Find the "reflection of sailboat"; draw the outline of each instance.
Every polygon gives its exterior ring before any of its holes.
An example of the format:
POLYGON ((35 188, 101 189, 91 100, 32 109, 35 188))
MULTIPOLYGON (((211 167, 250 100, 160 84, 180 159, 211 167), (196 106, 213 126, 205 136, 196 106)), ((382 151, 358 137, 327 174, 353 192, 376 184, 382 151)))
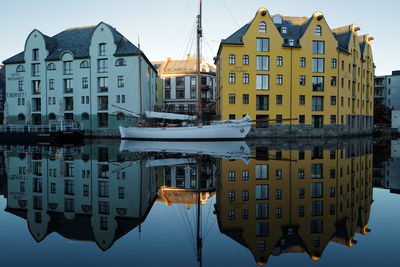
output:
POLYGON ((173 142, 151 141, 133 141, 121 140, 120 151, 141 152, 155 152, 178 153, 190 154, 205 155, 209 155, 214 157, 218 157, 232 159, 241 159, 246 160, 251 157, 251 151, 245 142, 241 141, 231 141, 209 142, 173 142))

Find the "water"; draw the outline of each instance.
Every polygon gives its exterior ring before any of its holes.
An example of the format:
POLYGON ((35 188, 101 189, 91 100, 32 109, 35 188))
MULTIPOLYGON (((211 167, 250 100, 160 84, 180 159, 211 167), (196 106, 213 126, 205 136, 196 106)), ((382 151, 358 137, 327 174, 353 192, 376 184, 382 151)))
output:
POLYGON ((78 147, 42 145, 38 146, 0 145, 0 244, 3 265, 26 266, 116 265, 155 266, 211 266, 253 266, 264 264, 268 266, 306 266, 310 265, 337 266, 373 266, 396 263, 400 259, 396 245, 399 229, 400 180, 399 176, 400 146, 398 140, 386 141, 363 138, 343 140, 252 140, 245 142, 189 143, 122 142, 115 140, 97 140, 78 147))

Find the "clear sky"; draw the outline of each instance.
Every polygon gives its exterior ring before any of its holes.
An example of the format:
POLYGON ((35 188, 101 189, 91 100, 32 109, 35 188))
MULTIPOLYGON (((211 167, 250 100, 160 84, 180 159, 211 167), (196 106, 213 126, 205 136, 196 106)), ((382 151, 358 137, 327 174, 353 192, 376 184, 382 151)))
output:
MULTIPOLYGON (((44 0, 0 0, 0 16, 2 23, 0 29, 0 62, 22 51, 28 34, 34 29, 38 29, 47 36, 52 36, 69 27, 95 25, 103 21, 113 26, 133 43, 137 44, 139 35, 142 49, 150 60, 163 60, 169 57, 177 59, 183 57, 195 48, 194 38, 195 18, 198 11, 198 0, 44 0)), ((397 21, 400 15, 400 0, 305 0, 301 1, 291 0, 203 0, 203 27, 205 40, 203 44, 203 54, 210 60, 216 55, 220 39, 225 38, 253 18, 258 8, 263 7, 267 8, 271 15, 278 13, 289 16, 310 16, 316 11, 322 11, 330 27, 333 28, 353 23, 360 27, 359 34, 368 33, 376 39, 372 43, 373 54, 376 67, 376 75, 390 74, 392 70, 400 69, 400 54, 396 47, 400 42, 400 32, 397 21)))

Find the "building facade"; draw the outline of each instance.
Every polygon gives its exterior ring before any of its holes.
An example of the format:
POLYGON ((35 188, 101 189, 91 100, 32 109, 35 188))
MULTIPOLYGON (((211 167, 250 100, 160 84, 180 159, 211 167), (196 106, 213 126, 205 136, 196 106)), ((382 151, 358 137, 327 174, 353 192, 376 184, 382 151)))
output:
POLYGON ((383 105, 390 109, 395 110, 400 110, 400 70, 392 71, 392 75, 376 76, 375 79, 375 83, 374 98, 375 104, 383 105))
POLYGON ((88 134, 95 135, 103 135, 118 134, 118 125, 130 125, 133 121, 125 110, 133 111, 138 114, 153 109, 155 101, 156 81, 156 71, 145 55, 114 28, 102 22, 95 26, 68 29, 52 37, 47 36, 34 29, 27 38, 24 51, 4 61, 6 68, 7 91, 6 98, 9 108, 9 124, 47 124, 52 121, 71 120, 81 123, 88 134))
POLYGON ((260 8, 253 20, 221 42, 216 60, 217 70, 217 114, 223 119, 239 119, 247 113, 253 119, 258 120, 259 132, 268 135, 294 134, 299 136, 320 135, 333 135, 367 133, 372 132, 373 116, 373 87, 374 67, 370 42, 371 38, 367 35, 357 36, 358 29, 354 24, 335 29, 330 29, 322 13, 316 12, 310 17, 290 17, 279 15, 271 16, 265 8, 260 8))
POLYGON ((5 70, 3 65, 0 65, 0 124, 3 120, 4 105, 5 99, 5 70))
MULTIPOLYGON (((169 112, 172 112, 188 114, 197 114, 198 101, 197 82, 198 78, 197 73, 197 62, 195 57, 188 55, 185 60, 173 60, 169 58, 165 61, 156 61, 152 62, 158 70, 158 73, 162 80, 162 110, 169 112)), ((215 105, 216 103, 216 75, 214 67, 202 60, 201 67, 201 76, 202 110, 205 117, 214 117, 216 109, 215 105)))
POLYGON ((271 255, 278 256, 288 253, 305 253, 313 260, 319 260, 330 241, 350 247, 356 243, 356 233, 364 235, 368 232, 369 213, 372 202, 372 139, 359 139, 357 140, 336 141, 321 143, 305 142, 283 145, 271 143, 257 144, 252 153, 254 158, 248 163, 221 159, 219 166, 216 201, 216 211, 220 231, 240 244, 248 248, 259 265, 266 264, 271 255))

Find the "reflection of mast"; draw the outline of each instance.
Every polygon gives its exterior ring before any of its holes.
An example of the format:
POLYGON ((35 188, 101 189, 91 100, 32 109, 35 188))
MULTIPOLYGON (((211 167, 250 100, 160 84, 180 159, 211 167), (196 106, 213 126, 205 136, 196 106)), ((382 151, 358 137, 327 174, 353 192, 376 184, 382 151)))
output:
POLYGON ((202 239, 200 231, 201 231, 200 224, 200 215, 201 217, 200 208, 200 196, 201 198, 200 191, 200 184, 201 168, 202 164, 200 163, 202 162, 200 158, 197 170, 198 175, 197 176, 197 199, 198 197, 197 206, 197 258, 200 267, 202 266, 202 239))
POLYGON ((200 73, 200 56, 201 58, 200 51, 200 40, 202 36, 202 28, 201 23, 202 17, 201 19, 202 13, 202 0, 200 0, 200 10, 197 23, 198 23, 197 30, 197 73, 198 77, 197 81, 198 101, 198 119, 202 121, 202 104, 201 87, 200 82, 201 78, 200 73))

